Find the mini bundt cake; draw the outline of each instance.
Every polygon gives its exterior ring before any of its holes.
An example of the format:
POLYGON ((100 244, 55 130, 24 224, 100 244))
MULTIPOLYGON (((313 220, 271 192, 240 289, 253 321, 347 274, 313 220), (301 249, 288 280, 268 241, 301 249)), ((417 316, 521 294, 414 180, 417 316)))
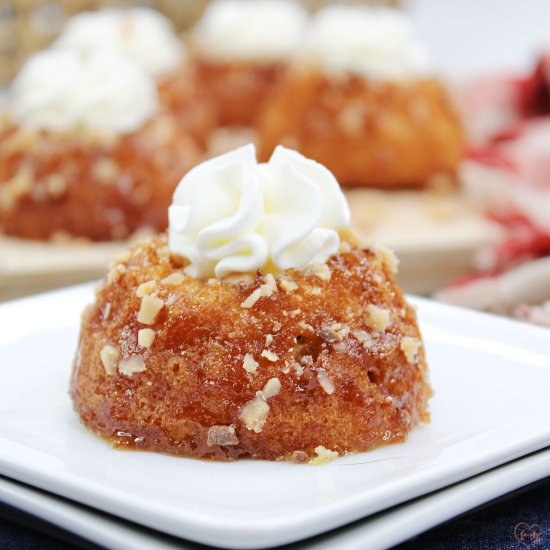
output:
POLYGON ((187 62, 187 54, 184 44, 177 34, 170 20, 156 10, 145 7, 110 7, 95 11, 77 13, 67 21, 53 47, 74 52, 84 56, 91 55, 99 49, 108 49, 126 56, 136 63, 153 79, 157 86, 161 105, 175 114, 185 130, 190 133, 205 149, 214 126, 213 114, 203 91, 197 85, 194 72, 187 62))
POLYGON ((201 151, 195 140, 172 112, 159 105, 155 85, 139 67, 115 52, 100 51, 85 57, 70 51, 50 50, 32 56, 12 84, 6 110, 0 122, 0 230, 6 234, 25 238, 46 240, 60 233, 99 241, 125 238, 138 229, 147 228, 161 231, 167 228, 167 210, 176 185, 184 174, 201 159, 201 151))
POLYGON ((210 100, 217 117, 218 124, 222 126, 254 126, 259 113, 283 74, 290 59, 295 52, 307 20, 307 13, 296 0, 217 0, 210 3, 204 15, 191 32, 191 64, 196 72, 198 81, 205 94, 210 100))
POLYGON ((171 208, 169 238, 162 236, 135 246, 111 268, 94 304, 85 309, 70 389, 74 405, 85 425, 120 446, 195 457, 234 459, 241 457, 319 462, 350 452, 358 452, 405 439, 410 429, 428 418, 427 404, 430 393, 424 351, 414 312, 393 279, 398 260, 384 247, 359 248, 348 230, 349 210, 334 178, 322 167, 280 146, 268 164, 256 165, 252 145, 200 165, 182 179, 171 208), (296 218, 289 230, 276 231, 282 219, 296 218), (311 214, 305 213, 299 198, 308 202, 311 214), (208 204, 210 217, 198 216, 208 204))
POLYGON ((287 72, 273 92, 258 119, 260 159, 267 160, 278 143, 288 146, 323 164, 332 171, 341 184, 361 186, 392 187, 425 187, 432 176, 448 175, 453 179, 464 150, 464 138, 458 114, 443 84, 434 77, 404 15, 396 10, 353 6, 331 6, 318 12, 306 37, 301 55, 287 72))

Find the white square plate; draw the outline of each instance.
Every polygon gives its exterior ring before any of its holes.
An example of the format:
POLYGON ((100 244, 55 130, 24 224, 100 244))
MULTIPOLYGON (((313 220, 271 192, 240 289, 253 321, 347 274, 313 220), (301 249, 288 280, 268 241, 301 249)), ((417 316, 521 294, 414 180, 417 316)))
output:
POLYGON ((117 451, 88 432, 79 422, 67 395, 69 372, 79 327, 79 312, 92 297, 92 288, 88 285, 0 305, 0 473, 133 521, 194 541, 236 548, 264 547, 295 541, 315 535, 466 478, 550 444, 550 340, 548 331, 423 300, 413 300, 418 305, 435 395, 431 402, 432 422, 414 430, 406 443, 384 447, 369 453, 350 456, 321 467, 246 460, 233 463, 208 462, 141 452, 117 451))

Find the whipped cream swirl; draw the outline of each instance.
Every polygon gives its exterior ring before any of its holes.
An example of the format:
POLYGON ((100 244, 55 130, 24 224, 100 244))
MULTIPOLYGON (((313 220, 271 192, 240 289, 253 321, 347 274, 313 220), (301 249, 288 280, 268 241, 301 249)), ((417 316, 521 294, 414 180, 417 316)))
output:
POLYGON ((278 273, 290 268, 303 268, 312 264, 324 263, 329 257, 337 252, 340 244, 339 230, 350 225, 350 213, 346 200, 334 176, 326 168, 294 151, 278 146, 268 163, 257 164, 254 145, 248 145, 205 162, 192 170, 181 180, 169 209, 169 247, 172 253, 187 258, 190 263, 185 269, 187 274, 197 277, 223 277, 232 273, 257 271, 278 273))
POLYGON ((361 6, 332 5, 320 10, 314 17, 304 42, 302 54, 303 58, 330 73, 355 73, 369 78, 381 80, 401 80, 429 73, 430 65, 427 54, 417 40, 409 19, 403 12, 390 8, 372 8, 361 6))
POLYGON ((150 8, 133 8, 127 9, 109 8, 94 12, 82 12, 72 17, 66 24, 61 34, 54 44, 55 48, 72 50, 84 55, 91 55, 98 47, 112 49, 129 56, 154 78, 160 77, 176 69, 186 56, 183 44, 178 38, 170 21, 160 13, 150 8))
POLYGON ((193 43, 202 56, 219 60, 229 61, 234 60, 275 61, 287 58, 294 53, 300 41, 308 20, 308 15, 304 8, 296 2, 291 0, 216 0, 210 3, 205 13, 193 30, 193 43))
POLYGON ((11 117, 17 124, 35 130, 61 132, 81 127, 101 133, 112 134, 128 133, 136 130, 157 111, 157 94, 154 82, 142 69, 127 58, 111 51, 98 51, 88 57, 84 58, 73 52, 58 50, 45 50, 32 56, 23 67, 11 86, 8 102, 11 117))

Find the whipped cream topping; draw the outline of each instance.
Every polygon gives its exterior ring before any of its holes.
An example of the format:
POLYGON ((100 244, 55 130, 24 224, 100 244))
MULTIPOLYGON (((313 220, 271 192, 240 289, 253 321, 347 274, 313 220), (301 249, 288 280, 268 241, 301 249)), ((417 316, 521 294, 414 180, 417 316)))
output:
POLYGON ((11 117, 19 125, 33 129, 60 132, 82 127, 101 133, 116 134, 135 131, 157 111, 157 94, 154 82, 141 68, 126 57, 111 51, 97 51, 85 58, 73 52, 60 50, 45 50, 34 55, 28 60, 14 80, 11 87, 8 102, 11 117))
POLYGON ((134 8, 128 9, 111 8, 93 12, 82 12, 72 17, 66 24, 60 36, 53 45, 57 48, 72 50, 88 56, 99 47, 112 49, 128 55, 153 77, 157 78, 176 69, 185 57, 185 51, 182 43, 178 38, 170 21, 160 13, 150 8, 134 8))
POLYGON ((219 60, 249 60, 274 61, 287 58, 296 50, 308 20, 308 15, 304 8, 296 2, 289 0, 214 0, 208 7, 205 13, 193 30, 193 43, 202 56, 219 60))
POLYGON ((309 265, 323 263, 338 250, 340 242, 338 231, 350 225, 350 212, 345 198, 334 176, 322 165, 282 146, 277 147, 268 163, 258 164, 253 145, 248 145, 202 163, 184 176, 175 192, 172 205, 169 209, 169 247, 172 253, 187 258, 190 263, 185 269, 186 274, 197 277, 220 277, 239 272, 254 272, 259 269, 266 273, 278 273, 290 268, 303 268, 309 265))
POLYGON ((417 41, 408 17, 403 12, 389 8, 372 8, 361 6, 332 5, 320 10, 314 17, 304 42, 302 55, 305 59, 331 73, 355 73, 369 78, 381 80, 401 80, 428 73, 431 67, 426 52, 417 41))

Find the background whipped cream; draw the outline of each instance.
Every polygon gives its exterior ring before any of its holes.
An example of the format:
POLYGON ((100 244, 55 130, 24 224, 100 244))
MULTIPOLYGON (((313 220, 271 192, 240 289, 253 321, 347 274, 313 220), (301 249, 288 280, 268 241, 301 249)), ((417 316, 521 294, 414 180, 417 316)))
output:
POLYGON ((321 165, 281 146, 277 147, 268 163, 257 164, 254 145, 248 145, 204 162, 185 175, 175 192, 172 205, 169 209, 169 247, 172 253, 185 257, 191 262, 185 269, 188 274, 197 277, 222 277, 231 273, 263 271, 277 273, 289 268, 302 268, 308 265, 322 263, 338 251, 340 240, 338 231, 350 225, 350 212, 345 198, 334 176, 321 165))
POLYGON ((401 80, 425 74, 431 69, 427 54, 417 40, 407 15, 395 9, 387 8, 372 8, 361 6, 332 5, 321 10, 314 16, 304 42, 301 55, 306 60, 330 73, 352 73, 380 80, 401 80))
POLYGON ((308 15, 304 8, 296 2, 288 0, 215 0, 208 7, 202 18, 196 25, 193 31, 193 42, 201 55, 218 60, 249 60, 272 61, 287 58, 294 53, 300 41, 308 20, 308 15))
POLYGON ((55 48, 72 50, 85 55, 89 55, 99 48, 110 48, 130 56, 151 75, 156 78, 176 69, 185 57, 184 47, 175 32, 171 22, 159 12, 148 8, 134 8, 126 9, 111 8, 93 12, 83 12, 72 17, 66 24, 61 35, 54 44, 55 48))
POLYGON ((127 57, 109 50, 100 50, 84 57, 74 52, 61 50, 45 50, 34 55, 27 61, 13 82, 10 90, 8 102, 11 117, 19 125, 33 129, 60 132, 82 127, 102 133, 117 134, 135 131, 157 111, 157 95, 155 83, 140 67, 127 57))

